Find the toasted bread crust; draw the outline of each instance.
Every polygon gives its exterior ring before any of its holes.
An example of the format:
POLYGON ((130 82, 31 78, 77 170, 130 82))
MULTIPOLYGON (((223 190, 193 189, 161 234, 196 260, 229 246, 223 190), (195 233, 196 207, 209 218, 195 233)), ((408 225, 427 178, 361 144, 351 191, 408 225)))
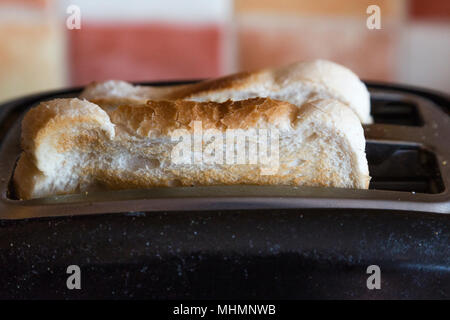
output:
POLYGON ((111 121, 115 124, 119 124, 124 126, 140 135, 157 137, 166 136, 175 130, 182 129, 193 132, 193 121, 201 121, 203 129, 216 129, 224 133, 226 129, 246 129, 258 126, 260 128, 272 127, 283 122, 289 126, 295 119, 299 109, 289 103, 263 98, 255 98, 242 101, 234 102, 230 100, 223 103, 211 102, 197 102, 180 100, 172 101, 148 101, 142 105, 123 105, 110 112, 111 121))

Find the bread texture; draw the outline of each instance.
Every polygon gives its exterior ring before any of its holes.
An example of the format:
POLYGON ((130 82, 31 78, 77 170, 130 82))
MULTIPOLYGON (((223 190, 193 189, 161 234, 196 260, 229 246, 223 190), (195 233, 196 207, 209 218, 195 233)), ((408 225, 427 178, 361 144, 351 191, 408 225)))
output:
POLYGON ((357 114, 362 123, 372 123, 370 112, 370 95, 364 83, 350 70, 338 64, 324 60, 316 60, 309 62, 301 62, 278 68, 261 70, 254 72, 244 72, 216 79, 208 80, 193 84, 172 86, 135 86, 124 81, 112 80, 100 83, 94 83, 87 86, 80 96, 98 104, 105 108, 122 104, 141 103, 147 99, 156 100, 169 100, 182 99, 196 101, 210 101, 223 102, 230 99, 235 101, 258 97, 265 97, 288 102, 297 106, 303 105, 307 100, 316 99, 335 99, 348 106, 357 114))
MULTIPOLYGON (((106 110, 91 102, 74 98, 43 102, 28 112, 22 122, 22 152, 13 177, 16 192, 21 199, 27 199, 97 190, 144 188, 160 186, 231 185, 237 184, 268 185, 319 186, 367 189, 370 180, 365 152, 365 141, 362 127, 358 118, 347 106, 338 101, 322 99, 307 102, 299 108, 289 103, 268 98, 255 98, 241 101, 209 102, 199 102, 182 100, 170 101, 149 101, 139 104, 126 104, 106 110), (232 132, 238 132, 245 135, 246 139, 240 150, 245 150, 245 159, 264 147, 263 141, 258 134, 264 130, 278 140, 271 140, 270 147, 276 144, 278 148, 269 151, 278 156, 270 161, 262 162, 211 161, 205 150, 214 150, 215 155, 227 156, 229 141, 225 138, 219 143, 220 137, 232 132), (186 153, 176 160, 174 155, 181 142, 181 136, 201 148, 203 153, 186 153), (211 132, 217 136, 211 140, 211 132)), ((238 158, 233 150, 230 159, 238 158)))

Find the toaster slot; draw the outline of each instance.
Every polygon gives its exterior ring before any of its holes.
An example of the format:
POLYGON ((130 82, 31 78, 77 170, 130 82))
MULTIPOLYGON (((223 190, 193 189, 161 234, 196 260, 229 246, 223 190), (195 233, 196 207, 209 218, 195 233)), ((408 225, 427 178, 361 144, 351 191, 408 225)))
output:
MULTIPOLYGON (((366 145, 366 153, 369 167, 369 171, 372 178, 370 184, 369 189, 394 191, 413 192, 417 193, 434 194, 443 192, 445 188, 440 174, 435 155, 431 152, 418 146, 391 144, 387 143, 369 142, 366 145)), ((11 178, 8 188, 8 198, 12 200, 18 200, 11 178)))
POLYGON ((373 118, 375 123, 384 124, 389 124, 409 126, 423 126, 423 121, 420 116, 417 106, 413 102, 409 101, 380 99, 381 98, 371 98, 371 114, 373 118))
POLYGON ((435 155, 431 152, 418 146, 392 144, 369 142, 366 146, 366 150, 369 167, 369 171, 372 177, 370 189, 400 191, 422 193, 439 193, 444 191, 444 185, 440 174, 435 155))

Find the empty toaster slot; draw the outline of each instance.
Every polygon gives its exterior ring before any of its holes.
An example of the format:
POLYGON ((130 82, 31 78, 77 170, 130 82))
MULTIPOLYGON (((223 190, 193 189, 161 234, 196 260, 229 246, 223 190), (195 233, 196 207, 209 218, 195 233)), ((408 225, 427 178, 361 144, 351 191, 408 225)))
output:
POLYGON ((372 98, 371 101, 371 114, 373 118, 375 123, 390 124, 402 125, 411 126, 422 126, 423 122, 420 116, 416 106, 414 103, 406 101, 396 101, 372 98))
POLYGON ((369 189, 400 191, 424 193, 439 193, 444 190, 444 186, 434 154, 422 148, 414 146, 368 142, 366 146, 366 150, 369 167, 369 171, 372 178, 369 189))

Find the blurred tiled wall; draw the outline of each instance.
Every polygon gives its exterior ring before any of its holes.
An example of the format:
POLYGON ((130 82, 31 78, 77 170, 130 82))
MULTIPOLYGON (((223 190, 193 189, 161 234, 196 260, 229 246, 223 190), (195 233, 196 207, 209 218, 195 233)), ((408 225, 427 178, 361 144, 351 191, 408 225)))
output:
POLYGON ((368 79, 390 80, 395 77, 396 52, 398 48, 400 28, 404 20, 405 12, 405 1, 400 0, 392 1, 367 1, 363 0, 345 1, 319 0, 312 1, 300 0, 236 0, 236 17, 238 24, 239 36, 239 66, 243 69, 252 69, 292 62, 298 60, 302 60, 320 58, 329 59, 347 66, 356 72, 360 77, 368 79), (380 7, 382 15, 382 30, 369 30, 366 26, 366 8, 374 2, 380 7))
POLYGON ((83 15, 81 29, 68 32, 71 83, 85 84, 93 80, 120 79, 140 81, 214 77, 224 73, 226 66, 227 29, 231 15, 231 2, 224 0, 197 0, 193 1, 173 0, 144 1, 140 0, 102 0, 93 2, 89 0, 66 1, 79 6, 83 15))
POLYGON ((253 69, 309 59, 320 58, 330 59, 348 66, 364 79, 400 82, 429 87, 450 92, 450 74, 448 70, 448 58, 450 54, 450 0, 345 0, 276 0, 150 0, 0 0, 0 101, 31 92, 71 85, 82 85, 94 80, 101 80, 113 78, 140 81, 205 78, 212 77, 244 69, 253 69), (380 6, 382 29, 370 30, 366 27, 367 7, 373 4, 380 6), (68 30, 65 23, 69 15, 66 8, 74 3, 81 9, 81 29, 68 30))

